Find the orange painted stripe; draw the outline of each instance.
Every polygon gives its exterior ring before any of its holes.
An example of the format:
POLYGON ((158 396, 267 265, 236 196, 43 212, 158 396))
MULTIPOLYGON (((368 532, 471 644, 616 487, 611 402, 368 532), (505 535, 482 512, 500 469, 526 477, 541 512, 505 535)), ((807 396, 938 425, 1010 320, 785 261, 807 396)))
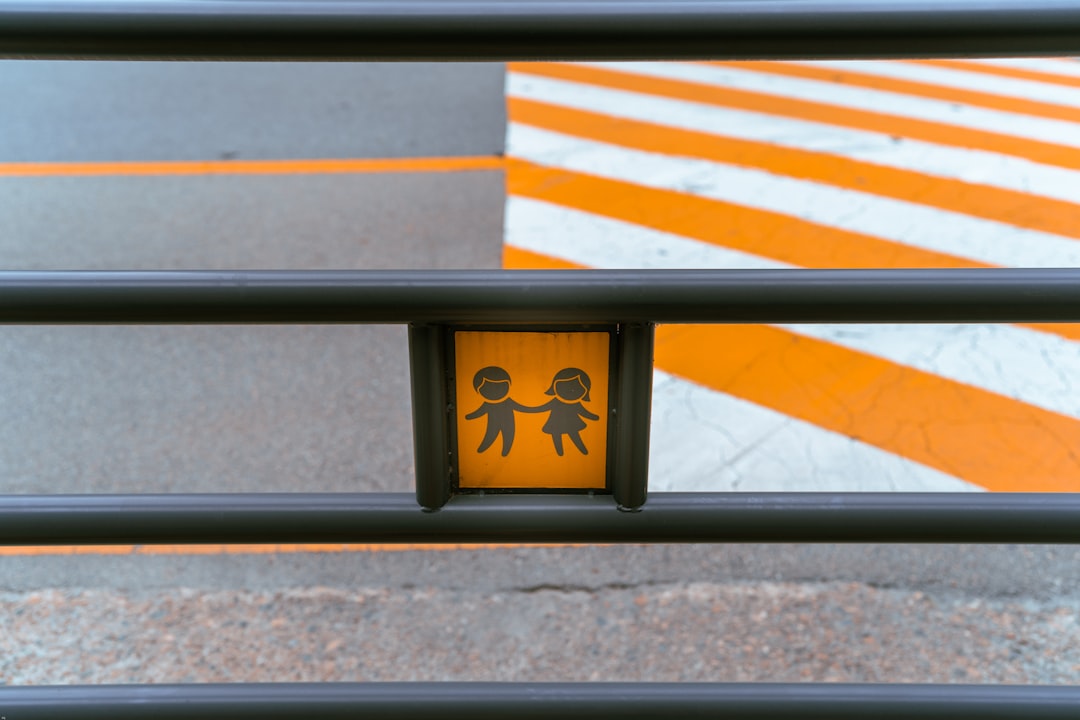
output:
POLYGON ((780 214, 670 190, 647 187, 627 182, 533 164, 522 160, 509 159, 507 185, 510 194, 536 199, 694 239, 711 244, 770 258, 788 264, 807 268, 944 267, 986 267, 974 261, 903 245, 868 235, 841 230, 780 214))
POLYGON ((1076 77, 1027 69, 985 64, 971 61, 944 59, 942 60, 905 60, 904 62, 927 65, 1016 79, 1055 84, 1071 87, 1080 87, 1080 78, 1076 77))
POLYGON ((783 62, 710 62, 705 64, 734 67, 755 72, 827 82, 861 88, 891 92, 934 99, 1014 113, 1072 122, 1080 122, 1080 109, 1051 103, 983 92, 943 86, 925 82, 879 76, 867 73, 783 62))
MULTIPOLYGON (((993 491, 1072 492, 1080 490, 1080 422, 1012 399, 853 350, 770 326, 750 325, 684 326, 657 327, 655 366, 697 384, 738 397, 907 458, 993 491)), ((506 267, 566 268, 565 260, 550 261, 537 253, 514 251, 506 254, 506 267)))
MULTIPOLYGON (((507 162, 507 189, 509 194, 535 199, 748 253, 798 267, 818 269, 859 268, 988 268, 988 264, 892 242, 872 236, 837 229, 788 216, 670 190, 658 189, 562 169, 542 166, 510 157, 507 162)), ((1073 340, 1080 340, 1080 324, 1060 323, 1032 323, 1021 326, 1073 340)))
POLYGON ((588 269, 587 267, 564 259, 545 255, 511 245, 504 245, 503 252, 503 269, 532 269, 555 270, 577 270, 588 269))
POLYGON ((603 547, 603 545, 569 544, 520 543, 516 544, 278 544, 256 545, 241 544, 219 545, 73 545, 0 547, 0 557, 87 555, 93 556, 124 555, 154 556, 165 555, 240 555, 291 554, 303 553, 322 554, 434 551, 480 551, 527 548, 564 548, 603 547))
POLYGON ((459 157, 367 159, 235 160, 203 161, 36 163, 0 163, 0 177, 112 176, 245 175, 338 174, 363 173, 451 172, 503 169, 503 160, 499 157, 459 157))
POLYGON ((1039 163, 1072 169, 1080 169, 1080 148, 1073 148, 1035 140, 963 127, 802 100, 776 95, 678 80, 658 78, 601 68, 551 63, 509 63, 511 71, 680 100, 733 108, 870 131, 928 142, 1022 157, 1039 163))
POLYGON ((1080 422, 1021 402, 869 355, 772 327, 721 325, 659 328, 656 343, 656 364, 665 371, 859 440, 994 491, 1073 492, 1080 490, 1080 422))
POLYGON ((583 138, 666 155, 705 159, 720 163, 764 169, 772 173, 921 204, 1012 225, 1080 239, 1080 205, 1025 193, 932 176, 845 158, 825 153, 727 137, 573 109, 517 98, 508 98, 509 115, 512 121, 583 138))

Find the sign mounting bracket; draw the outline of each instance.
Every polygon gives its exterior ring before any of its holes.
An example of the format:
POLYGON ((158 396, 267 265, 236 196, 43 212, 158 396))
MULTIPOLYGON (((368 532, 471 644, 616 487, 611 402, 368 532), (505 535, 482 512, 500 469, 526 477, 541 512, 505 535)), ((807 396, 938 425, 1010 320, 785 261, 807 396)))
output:
POLYGON ((645 504, 648 472, 654 326, 650 323, 611 323, 484 325, 447 323, 409 325, 417 501, 426 511, 436 511, 458 494, 532 493, 561 494, 572 493, 611 494, 619 510, 636 511, 645 504))

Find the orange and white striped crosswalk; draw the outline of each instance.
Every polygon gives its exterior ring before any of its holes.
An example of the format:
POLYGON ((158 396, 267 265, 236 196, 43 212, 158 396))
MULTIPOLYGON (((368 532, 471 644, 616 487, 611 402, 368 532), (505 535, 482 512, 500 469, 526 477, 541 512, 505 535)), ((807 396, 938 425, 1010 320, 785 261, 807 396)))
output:
MULTIPOLYGON (((511 267, 677 268, 803 268, 1072 267, 1080 262, 1080 63, 1062 59, 998 61, 510 64, 507 83, 509 116, 505 266, 511 267)), ((1077 491, 1080 485, 1080 403, 1072 381, 1080 369, 1080 325, 692 326, 658 328, 651 482, 653 490, 922 490, 1077 491)))

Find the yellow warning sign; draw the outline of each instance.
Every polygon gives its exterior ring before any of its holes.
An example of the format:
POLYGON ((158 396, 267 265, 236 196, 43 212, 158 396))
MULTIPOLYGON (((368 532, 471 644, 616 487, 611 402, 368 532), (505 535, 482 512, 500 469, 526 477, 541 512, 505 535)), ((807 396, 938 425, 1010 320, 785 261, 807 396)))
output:
POLYGON ((464 488, 604 489, 606 485, 610 332, 455 331, 454 336, 458 486, 464 488))

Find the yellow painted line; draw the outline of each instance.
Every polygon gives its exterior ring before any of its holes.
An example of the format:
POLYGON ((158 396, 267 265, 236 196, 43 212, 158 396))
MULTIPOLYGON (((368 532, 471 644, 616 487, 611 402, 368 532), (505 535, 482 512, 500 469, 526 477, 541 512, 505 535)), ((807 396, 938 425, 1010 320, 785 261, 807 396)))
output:
POLYGON ((1015 156, 1049 165, 1071 169, 1080 169, 1080 149, 1035 140, 975 129, 808 101, 764 93, 679 80, 657 78, 610 69, 553 63, 511 63, 507 66, 514 72, 529 74, 668 98, 781 116, 915 139, 927 142, 1015 156))
POLYGON ((600 547, 604 545, 543 543, 520 543, 515 544, 243 544, 177 545, 71 545, 0 547, 0 557, 65 556, 69 555, 92 556, 242 555, 297 554, 335 554, 356 553, 482 551, 528 548, 567 548, 600 547))
POLYGON ((918 81, 885 77, 860 72, 783 62, 710 62, 705 64, 739 68, 755 72, 834 83, 854 87, 898 93, 1014 113, 1072 122, 1080 122, 1080 109, 1051 103, 938 85, 918 81))
MULTIPOLYGON (((715 325, 707 326, 662 326, 657 329, 655 363, 659 369, 716 391, 723 392, 896 454, 994 491, 1071 492, 1080 491, 1080 421, 989 392, 873 356, 774 327, 757 325, 715 325)), ((572 264, 508 247, 504 256, 505 267, 565 269, 572 264)))
POLYGON ((1028 69, 985 64, 972 61, 943 59, 945 60, 906 60, 902 62, 928 65, 1009 78, 1061 85, 1071 87, 1080 87, 1080 78, 1068 75, 1051 73, 1028 69))
POLYGON ((518 98, 508 98, 509 113, 511 121, 579 137, 655 153, 704 159, 727 164, 760 168, 773 173, 930 206, 1021 227, 1080 239, 1080 205, 1035 195, 928 175, 813 151, 727 137, 579 110, 518 98))
MULTIPOLYGON (((817 269, 853 268, 988 268, 988 264, 892 242, 872 236, 841 230, 780 214, 670 190, 658 189, 562 169, 542 166, 512 158, 508 160, 507 189, 510 194, 547 202, 775 260, 793 266, 817 269)), ((1073 340, 1080 340, 1080 324, 1036 323, 1022 326, 1073 340)))
POLYGON ((0 163, 0 177, 56 177, 254 175, 341 174, 481 171, 503 169, 502 157, 489 156, 456 157, 368 159, 233 160, 141 162, 34 162, 0 163))

